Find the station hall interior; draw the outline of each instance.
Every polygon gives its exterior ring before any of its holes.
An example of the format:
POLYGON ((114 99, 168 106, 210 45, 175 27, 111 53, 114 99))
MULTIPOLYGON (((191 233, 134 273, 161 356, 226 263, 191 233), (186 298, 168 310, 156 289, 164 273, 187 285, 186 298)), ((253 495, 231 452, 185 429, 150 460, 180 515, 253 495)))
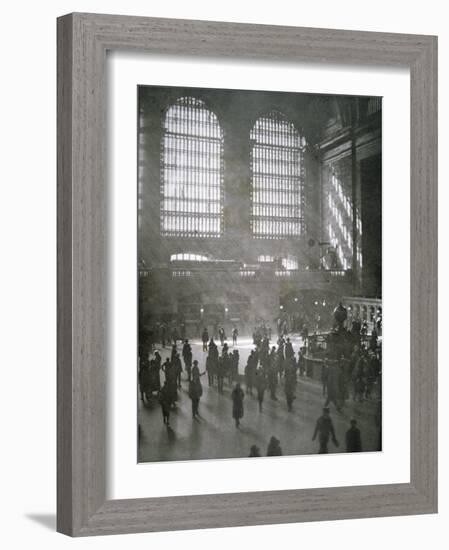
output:
POLYGON ((374 97, 149 86, 138 87, 138 252, 139 308, 138 397, 139 461, 247 457, 255 445, 264 457, 272 437, 281 442, 282 454, 311 454, 325 451, 311 438, 325 407, 330 414, 340 445, 329 444, 329 452, 347 452, 344 441, 354 419, 362 436, 362 451, 381 450, 382 267, 382 161, 382 98, 374 97), (176 352, 182 369, 168 428, 161 415, 160 392, 166 377, 163 366, 176 352), (220 389, 215 371, 211 385, 207 364, 210 350, 203 342, 205 334, 217 347, 217 371, 225 347, 225 363, 236 349, 239 361, 230 376, 231 357, 220 389), (267 386, 262 413, 256 397, 248 392, 248 360, 255 349, 259 359, 254 369, 265 370, 267 386), (191 362, 197 361, 202 389, 198 414, 192 418, 191 362), (234 424, 234 386, 242 386, 244 412, 237 430, 234 424), (276 369, 276 399, 272 399, 270 376, 270 368, 276 369), (183 349, 187 339, 192 359, 184 360, 183 349), (294 405, 284 402, 291 392, 290 383, 294 384, 294 405), (287 339, 295 357, 285 356, 287 339), (156 377, 154 363, 156 352, 160 358, 156 377), (287 376, 293 360, 294 382, 287 376), (276 360, 267 358, 275 347, 276 360), (329 392, 338 396, 329 401, 329 392))

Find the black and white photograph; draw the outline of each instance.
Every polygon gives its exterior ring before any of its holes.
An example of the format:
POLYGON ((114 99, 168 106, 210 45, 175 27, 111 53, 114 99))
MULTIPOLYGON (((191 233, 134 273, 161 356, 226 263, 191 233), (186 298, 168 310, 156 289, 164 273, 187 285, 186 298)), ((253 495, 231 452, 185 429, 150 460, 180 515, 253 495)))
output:
POLYGON ((382 98, 285 92, 138 86, 138 393, 138 462, 144 462, 382 451, 382 266, 381 149, 382 98))

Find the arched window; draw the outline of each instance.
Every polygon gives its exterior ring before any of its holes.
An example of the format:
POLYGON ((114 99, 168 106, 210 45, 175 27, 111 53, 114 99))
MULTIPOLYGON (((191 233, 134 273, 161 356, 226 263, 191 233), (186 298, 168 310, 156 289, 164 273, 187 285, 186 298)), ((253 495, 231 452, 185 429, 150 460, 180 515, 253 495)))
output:
POLYGON ((161 166, 162 203, 161 208, 161 234, 167 236, 200 237, 219 237, 223 231, 223 133, 216 115, 208 109, 203 101, 190 97, 182 97, 167 109, 163 123, 161 166))
POLYGON ((303 147, 303 141, 295 127, 285 116, 275 110, 257 120, 250 133, 251 145, 251 225, 253 236, 257 238, 274 238, 297 237, 303 232, 303 186, 304 172, 302 155, 303 147))

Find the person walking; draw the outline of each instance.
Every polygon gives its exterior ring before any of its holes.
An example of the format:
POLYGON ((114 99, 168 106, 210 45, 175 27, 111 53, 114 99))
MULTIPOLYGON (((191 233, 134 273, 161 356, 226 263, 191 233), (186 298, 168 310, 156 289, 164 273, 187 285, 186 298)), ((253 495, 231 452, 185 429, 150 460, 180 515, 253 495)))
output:
POLYGON ((338 398, 339 382, 341 374, 341 370, 336 362, 332 362, 334 363, 328 365, 327 370, 327 396, 323 407, 328 407, 329 403, 333 403, 337 411, 341 413, 341 406, 340 402, 338 398))
POLYGON ((237 327, 234 327, 232 331, 232 334, 233 346, 235 346, 237 345, 238 331, 237 327))
POLYGON ((223 327, 220 327, 219 331, 218 332, 219 337, 221 345, 222 346, 223 346, 226 339, 225 331, 223 327))
POLYGON ((167 329, 165 325, 166 324, 162 324, 160 328, 161 342, 163 348, 167 347, 166 346, 167 336, 167 329))
POLYGON ((202 346, 203 351, 207 352, 208 350, 208 346, 209 336, 207 328, 206 327, 203 329, 202 336, 202 342, 203 348, 202 346))
POLYGON ((223 353, 219 358, 218 360, 217 371, 217 384, 219 393, 223 393, 224 379, 225 378, 228 366, 228 357, 227 353, 223 353))
POLYGON ((319 454, 324 454, 328 453, 328 443, 330 438, 332 438, 332 441, 337 448, 339 443, 335 436, 335 432, 332 420, 330 416, 330 411, 328 407, 324 407, 322 416, 318 418, 312 439, 314 441, 318 434, 320 446, 319 449, 319 454))
POLYGON ((195 418, 199 415, 199 405, 200 399, 203 393, 202 387, 199 374, 195 373, 189 383, 189 396, 191 400, 192 404, 192 417, 195 418))
POLYGON ((357 422, 354 418, 350 422, 351 426, 346 433, 346 448, 347 452, 361 452, 362 450, 361 435, 360 430, 357 426, 357 422))
POLYGON ((209 353, 206 359, 206 370, 208 377, 208 383, 209 387, 213 386, 214 382, 214 377, 216 373, 216 370, 214 364, 214 360, 211 354, 209 353))
POLYGON ((170 410, 172 402, 172 398, 170 389, 166 380, 163 386, 159 392, 158 397, 161 408, 163 419, 164 424, 169 427, 170 410))
POLYGON ((305 375, 306 369, 305 348, 301 347, 298 352, 298 358, 297 363, 300 377, 304 377, 305 375))
POLYGON ((293 409, 293 402, 296 398, 295 391, 296 393, 296 386, 297 382, 296 377, 296 369, 294 363, 290 362, 287 366, 285 370, 284 385, 284 389, 286 397, 287 407, 290 413, 293 409))
POLYGON ((150 360, 149 377, 149 390, 150 394, 155 391, 157 392, 161 389, 160 378, 160 367, 157 363, 155 359, 150 360))
POLYGON ((172 363, 175 373, 178 388, 181 388, 181 383, 182 365, 179 353, 176 353, 174 357, 173 358, 172 363))
POLYGON ((240 424, 240 420, 244 414, 243 401, 244 397, 244 393, 240 386, 238 382, 232 392, 232 403, 233 401, 232 415, 235 421, 235 426, 238 428, 240 424))
POLYGON ((258 403, 259 407, 259 412, 262 412, 263 401, 264 399, 264 395, 266 388, 266 380, 262 368, 257 368, 255 375, 255 384, 257 392, 258 403))
POLYGON ((190 383, 191 378, 192 356, 192 349, 190 345, 188 340, 186 339, 183 346, 182 351, 182 356, 184 361, 186 373, 187 373, 188 380, 190 383))
POLYGON ((240 358, 238 349, 234 349, 231 356, 231 378, 230 383, 237 380, 239 374, 238 370, 239 366, 239 360, 240 358))
POLYGON ((150 370, 148 362, 142 360, 139 372, 139 384, 140 394, 142 402, 148 401, 150 394, 150 370))
POLYGON ((284 350, 285 358, 286 359, 291 359, 293 356, 294 358, 294 351, 293 346, 290 340, 290 338, 287 338, 285 346, 285 352, 284 350))
POLYGON ((165 362, 162 367, 165 377, 165 381, 164 388, 166 385, 166 389, 164 391, 166 396, 170 403, 170 406, 175 407, 178 398, 177 389, 177 372, 174 364, 170 362, 169 358, 167 357, 165 362))
POLYGON ((255 354, 253 349, 248 357, 244 372, 246 389, 246 393, 252 395, 252 391, 254 383, 254 375, 256 368, 256 359, 255 354))
POLYGON ((322 362, 321 373, 322 394, 324 398, 325 397, 327 393, 328 382, 329 374, 329 367, 327 358, 322 362))
POLYGON ((276 395, 277 379, 278 372, 277 371, 277 362, 271 354, 268 363, 268 369, 267 376, 268 384, 270 392, 270 398, 276 401, 278 400, 276 395))
POLYGON ((194 376, 198 376, 199 377, 204 375, 205 373, 206 375, 206 371, 200 373, 198 364, 198 360, 194 360, 193 362, 192 373, 192 379, 194 376))

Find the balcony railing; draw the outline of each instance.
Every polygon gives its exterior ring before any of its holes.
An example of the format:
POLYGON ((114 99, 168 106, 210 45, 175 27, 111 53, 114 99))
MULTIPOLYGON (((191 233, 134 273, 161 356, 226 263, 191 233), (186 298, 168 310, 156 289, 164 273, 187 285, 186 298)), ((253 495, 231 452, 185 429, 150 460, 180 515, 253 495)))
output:
POLYGON ((183 279, 181 280, 200 278, 218 278, 223 275, 240 280, 257 281, 261 282, 270 281, 282 281, 318 283, 350 283, 352 280, 352 274, 351 270, 332 269, 330 270, 316 270, 300 269, 290 270, 268 269, 264 266, 262 267, 253 265, 249 266, 235 266, 212 265, 209 263, 193 265, 191 264, 185 268, 170 266, 162 266, 151 268, 139 268, 139 273, 140 279, 151 278, 155 278, 160 280, 164 278, 171 279, 183 279))

